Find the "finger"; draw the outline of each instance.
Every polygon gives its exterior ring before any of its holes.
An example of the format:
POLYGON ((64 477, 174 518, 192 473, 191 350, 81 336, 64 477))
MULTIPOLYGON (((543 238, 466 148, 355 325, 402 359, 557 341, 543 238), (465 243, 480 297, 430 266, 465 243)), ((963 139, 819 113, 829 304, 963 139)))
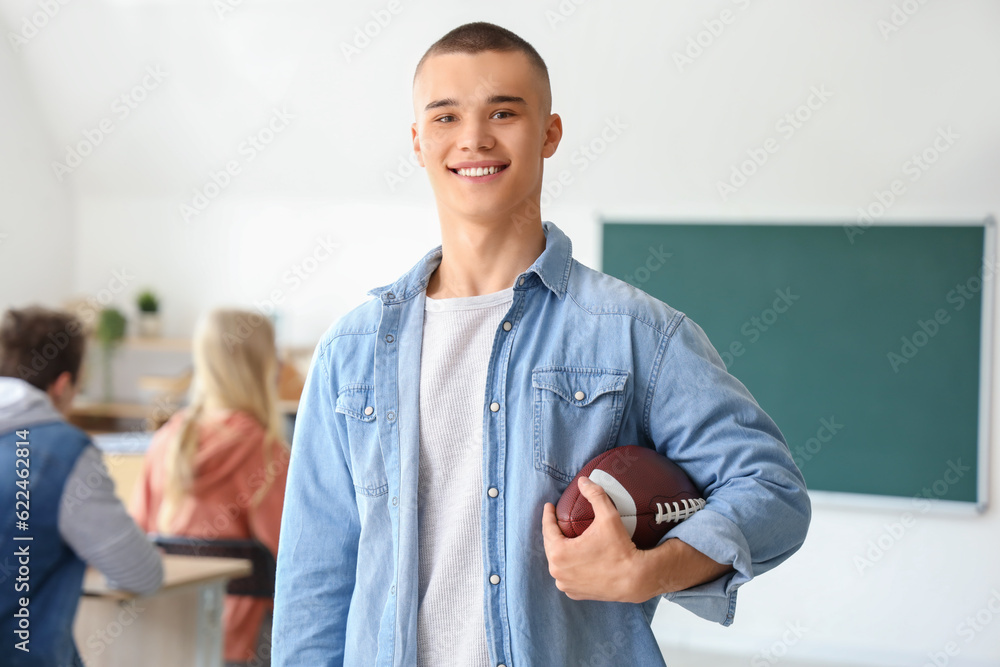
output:
POLYGON ((555 510, 555 506, 551 503, 545 503, 543 510, 542 525, 543 538, 546 545, 551 544, 555 544, 566 539, 558 525, 555 510))
POLYGON ((582 495, 589 501, 594 508, 595 517, 595 521, 602 520, 606 520, 613 517, 615 520, 620 521, 620 515, 616 507, 613 502, 601 486, 584 476, 579 478, 578 485, 582 495))

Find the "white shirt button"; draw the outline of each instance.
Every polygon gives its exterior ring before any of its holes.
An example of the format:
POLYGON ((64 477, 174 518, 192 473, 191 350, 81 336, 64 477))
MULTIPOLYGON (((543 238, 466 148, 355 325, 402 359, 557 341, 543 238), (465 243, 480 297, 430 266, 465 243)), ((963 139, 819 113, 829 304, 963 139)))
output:
POLYGON ((578 392, 575 392, 574 396, 576 400, 580 400, 582 401, 585 397, 585 393, 581 391, 576 391, 578 392))
POLYGON ((503 329, 506 331, 510 331, 512 327, 511 323, 509 321, 505 321, 503 324, 503 329))
POLYGON ((490 410, 493 412, 497 412, 500 408, 500 404, 496 402, 492 402, 490 406, 490 410))
POLYGON ((488 495, 492 498, 497 498, 499 494, 498 489, 494 488, 496 487, 490 487, 488 491, 488 495))
POLYGON ((365 408, 364 413, 366 415, 371 415, 373 412, 373 407, 369 406, 365 408))
POLYGON ((496 585, 500 583, 500 578, 498 575, 494 574, 495 575, 491 575, 489 580, 491 584, 496 585))
POLYGON ((520 277, 518 281, 518 284, 519 286, 524 284, 524 277, 520 277))

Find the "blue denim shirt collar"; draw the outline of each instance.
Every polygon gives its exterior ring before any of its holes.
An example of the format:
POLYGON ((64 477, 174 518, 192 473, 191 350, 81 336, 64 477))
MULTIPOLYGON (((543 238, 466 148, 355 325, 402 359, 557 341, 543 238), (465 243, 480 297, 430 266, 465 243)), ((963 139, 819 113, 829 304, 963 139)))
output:
MULTIPOLYGON (((551 221, 542 221, 542 228, 546 238, 546 247, 539 257, 520 275, 527 281, 531 273, 536 274, 542 283, 560 299, 564 296, 567 288, 572 260, 572 243, 568 236, 551 221)), ((385 303, 404 301, 414 296, 425 289, 431 275, 439 265, 442 255, 442 246, 439 245, 428 253, 408 271, 392 283, 371 289, 366 294, 378 297, 385 303)))

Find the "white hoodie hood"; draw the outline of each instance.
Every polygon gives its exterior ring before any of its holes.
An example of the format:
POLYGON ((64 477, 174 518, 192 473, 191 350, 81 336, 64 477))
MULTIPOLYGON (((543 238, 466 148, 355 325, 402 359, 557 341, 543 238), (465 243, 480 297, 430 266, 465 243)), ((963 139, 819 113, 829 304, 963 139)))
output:
POLYGON ((64 421, 63 415, 57 411, 47 393, 19 378, 9 377, 0 377, 0 434, 6 433, 35 424, 54 421, 64 421))

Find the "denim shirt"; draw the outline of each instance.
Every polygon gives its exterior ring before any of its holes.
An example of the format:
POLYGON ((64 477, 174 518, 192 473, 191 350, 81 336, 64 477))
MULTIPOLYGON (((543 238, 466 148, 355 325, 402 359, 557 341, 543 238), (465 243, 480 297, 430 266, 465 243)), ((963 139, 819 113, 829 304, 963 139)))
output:
MULTIPOLYGON (((513 283, 513 304, 496 327, 482 400, 483 446, 481 534, 485 629, 493 665, 664 665, 650 624, 660 596, 641 604, 569 599, 549 575, 541 532, 543 504, 556 501, 578 471, 592 458, 614 446, 632 444, 654 448, 682 467, 707 499, 706 507, 671 530, 663 539, 678 538, 720 563, 732 564, 735 571, 713 581, 663 597, 708 620, 728 625, 733 621, 738 587, 786 559, 802 545, 812 512, 804 481, 777 426, 726 368, 702 329, 680 312, 629 284, 587 267, 572 259, 570 239, 553 223, 545 221, 546 250, 513 283)), ((415 665, 417 660, 418 563, 419 365, 426 286, 443 253, 439 245, 394 283, 369 291, 375 297, 344 315, 323 336, 314 355, 297 417, 281 530, 275 599, 273 659, 276 665, 415 665)), ((454 632, 483 631, 458 625, 454 632)))

